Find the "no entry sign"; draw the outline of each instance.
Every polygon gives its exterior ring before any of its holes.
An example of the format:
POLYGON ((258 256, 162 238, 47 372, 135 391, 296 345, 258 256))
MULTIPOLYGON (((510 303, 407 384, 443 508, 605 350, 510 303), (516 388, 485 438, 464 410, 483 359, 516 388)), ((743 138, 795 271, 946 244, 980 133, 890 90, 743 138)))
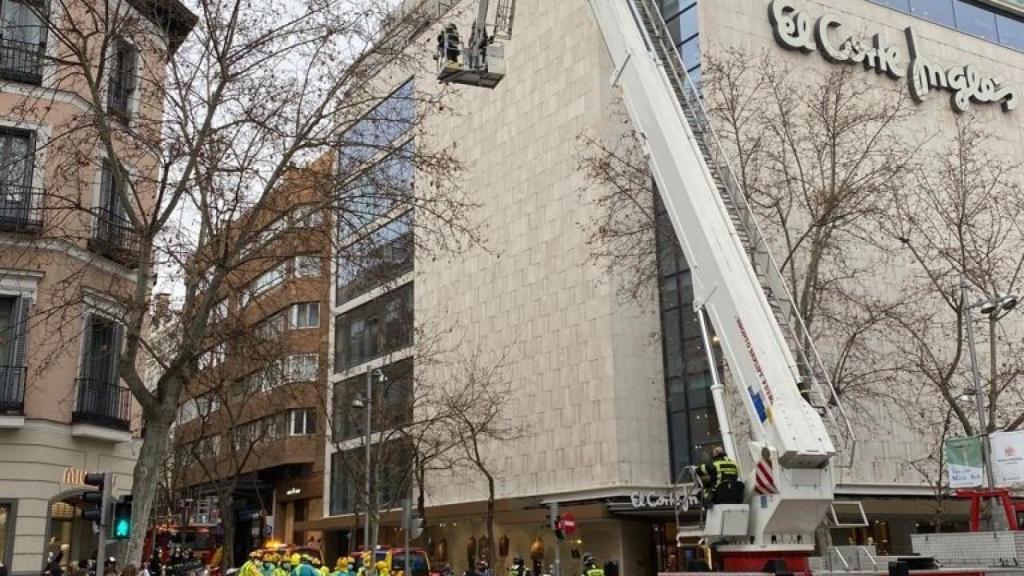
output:
POLYGON ((575 517, 570 513, 562 514, 559 524, 560 530, 566 535, 572 535, 576 530, 577 526, 575 517))

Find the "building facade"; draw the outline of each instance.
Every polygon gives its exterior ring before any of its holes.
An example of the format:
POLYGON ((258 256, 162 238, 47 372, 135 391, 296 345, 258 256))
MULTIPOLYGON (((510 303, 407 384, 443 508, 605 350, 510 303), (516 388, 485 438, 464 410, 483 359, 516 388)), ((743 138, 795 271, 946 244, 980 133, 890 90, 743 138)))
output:
MULTIPOLYGON (((124 339, 123 311, 113 296, 135 285, 135 265, 140 254, 138 239, 128 220, 109 165, 88 121, 101 106, 119 126, 111 130, 114 146, 124 145, 120 135, 161 120, 164 102, 154 97, 163 81, 162 64, 193 27, 194 17, 181 3, 167 2, 125 2, 118 18, 94 20, 89 3, 4 2, 0 64, 0 135, 4 168, 0 183, 0 469, 0 563, 11 574, 39 574, 48 552, 57 553, 59 543, 67 546, 62 562, 87 558, 97 550, 92 525, 79 517, 85 472, 114 472, 114 495, 129 494, 138 441, 138 409, 116 371, 124 339), (91 66, 103 59, 107 64, 101 84, 102 103, 93 99, 83 81, 81 63, 61 39, 70 29, 112 40, 108 54, 92 54, 91 66), (102 22, 139 22, 139 27, 124 26, 116 39, 102 22)), ((146 153, 124 158, 130 170, 142 173, 153 168, 155 158, 146 153)), ((145 212, 154 201, 151 192, 135 189, 136 209, 145 212)))
MULTIPOLYGON (((464 470, 432 473, 427 480, 428 530, 422 541, 434 560, 463 570, 482 554, 500 571, 516 554, 531 559, 539 574, 560 558, 563 569, 578 570, 579 554, 587 550, 616 563, 623 574, 648 574, 681 568, 671 488, 682 467, 701 462, 720 439, 709 391, 710 376, 692 308, 691 272, 671 238, 658 238, 658 287, 647 302, 621 299, 619 280, 593 261, 585 224, 601 218, 595 187, 579 170, 581 134, 615 141, 623 131, 605 45, 585 1, 518 0, 515 35, 504 45, 508 75, 494 91, 458 87, 445 95, 453 115, 427 119, 416 145, 455 145, 468 168, 460 184, 477 204, 489 249, 472 249, 453 258, 413 258, 396 273, 353 297, 340 289, 348 284, 350 255, 337 253, 333 372, 334 410, 346 410, 351 396, 344 387, 362 387, 373 369, 415 360, 411 336, 396 329, 394 341, 363 332, 390 309, 409 310, 419 335, 434 326, 457 326, 446 343, 505 358, 514 396, 506 409, 527 431, 522 439, 488 445, 488 459, 499 480, 495 540, 488 543, 483 518, 487 491, 480 477, 464 470), (553 503, 576 516, 579 532, 560 544, 546 524, 553 503)), ((839 66, 906 97, 905 138, 954 128, 958 119, 973 118, 990 131, 1013 162, 1020 163, 1024 128, 1017 105, 1024 89, 1024 53, 1021 48, 1024 13, 1014 2, 962 0, 817 1, 683 0, 659 3, 690 78, 699 86, 709 62, 742 50, 755 64, 766 56, 798 77, 819 78, 839 66), (803 12, 811 31, 821 15, 835 16, 826 29, 836 46, 812 46, 814 35, 794 39, 781 32, 777 13, 785 3, 784 19, 803 12), (991 82, 992 90, 956 89, 951 70, 967 66, 991 82), (906 42, 912 27, 918 68, 906 42), (868 39, 859 47, 841 42, 850 37, 868 39)), ((909 553, 909 534, 927 530, 935 514, 935 480, 914 468, 932 453, 934 442, 908 423, 902 399, 876 397, 856 403, 855 428, 859 441, 853 467, 835 470, 837 498, 862 502, 870 525, 831 531, 836 543, 876 544, 880 552, 909 553)), ((352 475, 336 470, 326 475, 323 528, 328 556, 363 542, 352 475)), ((912 274, 904 261, 876 269, 869 284, 881 294, 899 290, 912 274)), ((343 455, 363 446, 356 430, 327 444, 327 458, 345 466, 343 455)), ((401 545, 398 514, 385 515, 381 541, 401 545)), ((399 90, 435 91, 436 78, 419 72, 399 90)), ((464 26, 475 12, 475 3, 461 2, 449 17, 464 26)), ((833 360, 842 348, 831 338, 817 344, 824 358, 833 360)), ((433 54, 432 35, 424 34, 413 46, 426 56, 433 54)), ((943 508, 952 524, 963 521, 964 510, 948 503, 943 508)), ((1011 335, 1022 328, 1020 314, 1005 320, 1011 335)), ((875 342, 881 349, 898 349, 895 342, 875 342)))
POLYGON ((320 517, 323 480, 322 442, 327 424, 324 412, 329 323, 322 317, 329 304, 329 220, 318 181, 333 157, 329 155, 302 168, 291 168, 260 210, 242 215, 243 227, 256 235, 223 289, 223 296, 214 306, 208 347, 199 361, 201 376, 188 384, 174 430, 173 456, 176 484, 171 491, 179 504, 171 513, 170 524, 195 526, 221 526, 229 513, 235 525, 233 547, 236 561, 268 541, 300 545, 319 540, 319 532, 309 529, 308 523, 320 517))

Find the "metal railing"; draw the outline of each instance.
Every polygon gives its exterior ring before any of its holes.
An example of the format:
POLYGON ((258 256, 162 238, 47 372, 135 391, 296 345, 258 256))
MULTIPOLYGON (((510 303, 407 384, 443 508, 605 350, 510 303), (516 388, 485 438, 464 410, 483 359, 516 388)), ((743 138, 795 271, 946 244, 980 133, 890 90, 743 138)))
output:
POLYGON ((109 86, 107 101, 108 112, 123 118, 128 118, 130 114, 130 104, 132 92, 128 88, 126 82, 112 82, 109 86))
POLYGON ((19 415, 24 413, 24 396, 27 368, 23 366, 12 366, 0 365, 0 415, 19 415))
POLYGON ((122 264, 129 265, 138 258, 140 247, 139 238, 130 221, 122 215, 107 208, 101 208, 96 210, 96 224, 89 242, 89 249, 122 264))
POLYGON ((641 27, 649 49, 659 60, 674 91, 706 164, 714 179, 721 198, 727 209, 738 236, 743 243, 777 321, 783 332, 803 381, 800 385, 808 400, 822 416, 840 458, 835 459, 837 466, 851 466, 854 454, 855 440, 852 428, 827 371, 820 358, 780 269, 772 254, 740 182, 731 166, 729 158, 714 129, 702 96, 682 65, 682 60, 661 14, 660 8, 654 0, 631 0, 633 13, 641 27))
POLYGON ((85 423, 127 431, 130 427, 131 394, 127 387, 104 380, 91 378, 80 378, 76 380, 77 399, 72 416, 72 423, 85 423))
POLYGON ((45 52, 45 42, 31 43, 3 37, 0 31, 0 79, 31 84, 41 84, 42 78, 42 71, 45 52))
POLYGON ((11 231, 37 233, 42 229, 42 219, 41 212, 44 194, 43 190, 23 185, 0 181, 0 231, 11 231))

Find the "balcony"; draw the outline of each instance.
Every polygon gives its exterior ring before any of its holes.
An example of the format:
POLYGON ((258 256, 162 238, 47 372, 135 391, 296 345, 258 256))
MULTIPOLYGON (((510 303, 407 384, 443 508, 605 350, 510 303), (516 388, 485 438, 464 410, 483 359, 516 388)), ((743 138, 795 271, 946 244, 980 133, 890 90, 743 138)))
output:
POLYGON ((12 366, 0 365, 0 428, 20 428, 24 423, 24 396, 27 368, 23 366, 12 366))
POLYGON ((38 234, 42 229, 42 223, 41 208, 43 204, 43 191, 37 188, 5 182, 0 182, 0 231, 38 234))
POLYGON ((96 211, 96 224, 88 244, 90 250, 121 264, 131 267, 139 256, 139 238, 132 226, 130 221, 123 216, 107 208, 101 208, 96 211))
POLYGON ((72 416, 72 423, 89 425, 112 429, 123 432, 128 432, 130 428, 130 418, 131 394, 127 387, 103 380, 88 378, 80 378, 76 380, 77 399, 72 416))
POLYGON ((39 85, 42 80, 42 68, 45 51, 45 43, 28 43, 0 36, 0 79, 16 82, 39 85))

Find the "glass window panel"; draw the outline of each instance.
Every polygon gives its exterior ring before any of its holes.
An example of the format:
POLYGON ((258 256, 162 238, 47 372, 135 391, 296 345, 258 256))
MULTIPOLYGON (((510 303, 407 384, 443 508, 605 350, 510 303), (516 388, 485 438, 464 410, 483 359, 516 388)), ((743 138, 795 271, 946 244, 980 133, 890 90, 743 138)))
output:
POLYGON ((666 23, 673 44, 677 45, 686 40, 698 34, 699 31, 697 13, 697 9, 695 6, 674 16, 667 18, 666 23))
POLYGON ((924 19, 940 24, 951 27, 955 27, 955 21, 952 0, 911 0, 910 6, 911 13, 924 19))
POLYGON ((701 65, 700 50, 700 37, 696 36, 682 43, 679 48, 684 67, 687 70, 701 65))
POLYGON ((955 0, 955 9, 956 27, 963 32, 988 40, 997 41, 998 37, 996 25, 995 13, 962 0, 955 0))
POLYGON ((408 284, 359 307, 340 315, 336 319, 336 371, 342 371, 385 354, 393 352, 410 344, 412 340, 412 323, 413 285, 408 284))
POLYGON ((714 418, 713 410, 709 408, 704 408, 700 409, 694 409, 689 411, 689 420, 691 440, 696 444, 702 444, 714 442, 718 440, 718 430, 717 423, 714 418))
POLYGON ((663 339, 663 349, 665 372, 666 377, 682 376, 684 363, 683 356, 682 335, 679 310, 671 310, 663 313, 662 331, 663 339))
POLYGON ((388 283, 413 269, 414 245, 412 234, 412 212, 408 212, 338 251, 337 276, 336 280, 339 304, 347 301, 373 288, 388 283))
POLYGON ((999 14, 997 17, 997 24, 999 39, 1000 43, 1012 48, 1019 50, 1024 51, 1024 21, 1018 20, 1005 15, 999 14))
POLYGON ((677 472, 683 467, 692 463, 689 457, 690 451, 690 443, 688 431, 688 417, 686 411, 682 412, 674 412, 669 415, 670 442, 672 455, 672 467, 677 472))
POLYGON ((910 12, 909 0, 871 0, 878 4, 885 5, 900 11, 906 12, 910 12))

